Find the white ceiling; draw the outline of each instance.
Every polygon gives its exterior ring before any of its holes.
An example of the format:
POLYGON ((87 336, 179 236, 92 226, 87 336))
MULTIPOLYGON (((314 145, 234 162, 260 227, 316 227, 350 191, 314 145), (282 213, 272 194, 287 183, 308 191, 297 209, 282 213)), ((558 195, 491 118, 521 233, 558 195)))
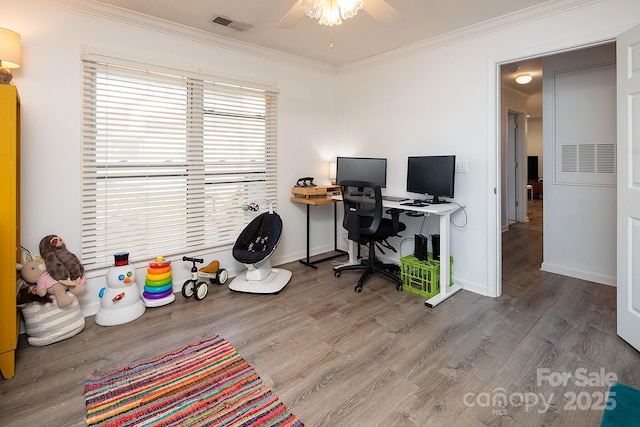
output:
POLYGON ((277 28, 281 18, 296 4, 295 0, 101 0, 98 2, 108 4, 233 39, 281 51, 335 66, 340 66, 454 31, 531 8, 546 3, 566 4, 568 1, 525 0, 386 0, 388 4, 397 10, 401 15, 400 19, 389 25, 384 25, 375 20, 362 9, 355 17, 345 20, 342 25, 330 27, 318 24, 316 20, 303 16, 293 28, 283 29, 277 28), (253 26, 244 32, 209 22, 217 15, 253 26), (329 43, 332 38, 334 47, 330 50, 329 43))
POLYGON ((542 72, 543 58, 533 58, 530 59, 502 65, 501 68, 501 75, 502 87, 506 86, 517 90, 526 94, 530 96, 527 103, 527 112, 530 118, 541 119, 542 115, 543 102, 542 95, 542 72), (522 74, 529 74, 534 78, 531 82, 525 85, 521 85, 515 82, 515 78, 522 74), (537 96, 531 96, 529 95, 538 94, 537 96))
MULTIPOLYGON (((354 17, 343 21, 342 25, 330 27, 318 24, 318 21, 304 16, 291 28, 284 29, 278 28, 278 24, 291 8, 296 6, 296 0, 84 0, 85 3, 106 5, 111 8, 143 18, 151 17, 210 33, 229 39, 267 48, 337 67, 342 66, 399 48, 418 43, 475 25, 489 25, 492 20, 507 19, 521 13, 535 12, 535 8, 560 8, 579 0, 386 0, 387 4, 399 12, 401 16, 396 22, 384 25, 366 13, 366 1, 379 2, 383 0, 365 0, 365 7, 354 17), (247 31, 240 31, 210 22, 217 15, 239 23, 252 25, 247 31), (328 47, 333 40, 333 49, 328 47)), ((501 67, 503 83, 526 93, 531 94, 542 90, 542 77, 541 60, 529 60, 501 67), (531 73, 535 80, 529 85, 521 86, 514 83, 515 76, 522 73, 531 73), (509 71, 513 66, 518 67, 517 72, 509 71)))

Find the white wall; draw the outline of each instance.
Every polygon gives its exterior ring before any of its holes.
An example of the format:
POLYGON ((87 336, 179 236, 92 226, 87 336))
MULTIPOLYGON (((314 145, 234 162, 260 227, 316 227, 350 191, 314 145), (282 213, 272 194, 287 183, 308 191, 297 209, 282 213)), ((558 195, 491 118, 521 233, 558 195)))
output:
MULTIPOLYGON (((338 155, 372 154, 389 158, 389 192, 404 193, 407 155, 451 153, 468 162, 468 175, 456 175, 456 198, 467 205, 468 222, 465 228, 452 230, 453 277, 467 289, 492 296, 499 293, 500 238, 499 213, 500 204, 498 107, 498 64, 541 55, 611 38, 640 20, 640 3, 636 0, 607 0, 591 2, 552 16, 544 14, 497 31, 472 31, 401 50, 395 54, 348 67, 338 76, 288 62, 221 48, 197 38, 183 37, 54 6, 46 1, 23 0, 4 4, 0 24, 23 35, 24 68, 15 73, 14 82, 22 96, 22 244, 33 251, 43 236, 53 232, 63 237, 72 251, 79 252, 81 119, 80 56, 84 46, 165 65, 219 71, 225 75, 275 82, 280 89, 279 110, 279 210, 285 225, 283 239, 274 258, 275 263, 300 259, 304 253, 305 207, 289 203, 289 191, 298 176, 326 176, 327 161, 338 155)), ((332 223, 331 206, 313 209, 312 249, 314 253, 332 247, 332 223)), ((102 276, 90 280, 90 293, 80 301, 86 314, 97 308, 97 290, 105 284, 102 276)), ((202 256, 218 258, 233 273, 241 269, 227 251, 202 256)), ((173 279, 178 282, 188 276, 188 266, 177 263, 173 279)), ((458 224, 465 223, 461 212, 452 218, 458 224)), ((140 275, 147 260, 140 260, 140 275)), ((419 226, 411 222, 410 231, 419 226)))
MULTIPOLYGON (((410 155, 455 154, 458 160, 468 160, 468 175, 456 175, 456 199, 465 204, 469 222, 464 229, 452 228, 451 247, 454 258, 453 273, 454 279, 466 288, 487 294, 486 273, 487 269, 486 244, 488 237, 486 225, 487 197, 486 188, 488 175, 487 152, 487 125, 489 118, 486 103, 488 94, 486 85, 488 80, 487 58, 481 49, 466 42, 440 48, 351 71, 342 76, 339 82, 340 106, 343 115, 349 113, 341 128, 340 134, 345 146, 357 147, 355 154, 375 153, 389 158, 387 187, 389 192, 403 194, 405 189, 406 157, 410 155)), ((421 219, 409 219, 405 221, 409 229, 408 236, 420 223, 421 219)), ((465 223, 463 213, 456 213, 452 219, 459 224, 465 223)))
MULTIPOLYGON (((279 89, 279 189, 278 210, 283 218, 285 227, 275 263, 301 258, 304 253, 305 212, 302 206, 292 204, 289 200, 291 187, 299 176, 328 177, 328 159, 320 148, 334 144, 336 131, 333 125, 336 73, 325 72, 220 48, 206 41, 208 36, 204 34, 196 40, 114 21, 55 6, 47 2, 34 0, 4 3, 0 24, 21 34, 23 49, 23 68, 14 73, 13 84, 17 85, 21 98, 22 129, 21 214, 21 244, 37 255, 40 238, 52 233, 60 235, 73 253, 80 254, 81 102, 81 53, 87 49, 171 67, 205 71, 252 81, 275 83, 279 89)), ((95 313, 99 305, 98 290, 105 285, 104 275, 89 278, 89 291, 80 300, 85 315, 95 313)), ((319 221, 316 225, 321 232, 312 234, 314 247, 333 247, 333 241, 325 230, 332 226, 332 216, 321 212, 313 212, 319 221)), ((228 248, 220 252, 208 254, 190 254, 205 257, 205 263, 216 258, 233 276, 244 268, 232 258, 228 248)), ((181 261, 173 263, 174 288, 178 290, 189 274, 189 265, 181 261)), ((139 263, 138 282, 144 277, 144 269, 149 260, 139 260, 131 253, 131 260, 139 263)))
POLYGON ((545 58, 543 62, 544 112, 544 162, 547 175, 544 181, 544 253, 543 270, 610 285, 616 285, 616 173, 584 173, 577 172, 563 173, 561 147, 565 145, 584 144, 616 144, 616 72, 615 67, 616 55, 615 45, 609 44, 569 53, 545 58))
MULTIPOLYGON (((499 294, 500 268, 500 204, 499 131, 496 125, 499 113, 497 68, 499 64, 579 47, 609 39, 640 21, 640 2, 633 0, 608 0, 587 3, 583 6, 488 33, 467 33, 469 37, 450 44, 426 43, 423 50, 415 46, 388 62, 380 61, 348 69, 338 82, 339 105, 343 122, 339 137, 346 147, 356 147, 356 154, 373 153, 389 157, 390 171, 397 167, 397 173, 390 172, 389 191, 402 193, 405 168, 403 161, 407 155, 449 152, 469 161, 469 174, 456 176, 456 198, 467 205, 468 223, 463 230, 452 230, 451 243, 454 259, 453 278, 467 289, 490 295, 499 294)), ((581 242, 577 242, 573 250, 581 252, 581 242)))
POLYGON ((527 121, 527 135, 526 154, 529 156, 538 156, 538 173, 540 178, 544 179, 543 156, 543 122, 542 118, 529 118, 527 121))

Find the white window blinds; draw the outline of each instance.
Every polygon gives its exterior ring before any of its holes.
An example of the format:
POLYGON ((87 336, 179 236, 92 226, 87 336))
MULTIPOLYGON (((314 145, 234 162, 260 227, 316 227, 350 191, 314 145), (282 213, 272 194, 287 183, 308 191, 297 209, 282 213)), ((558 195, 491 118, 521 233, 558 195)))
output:
POLYGON ((83 60, 82 253, 84 268, 90 270, 112 265, 114 252, 128 251, 132 261, 199 251, 233 244, 250 219, 241 208, 245 202, 267 199, 276 207, 277 123, 277 94, 273 91, 219 81, 214 78, 201 78, 149 71, 95 61, 83 60))

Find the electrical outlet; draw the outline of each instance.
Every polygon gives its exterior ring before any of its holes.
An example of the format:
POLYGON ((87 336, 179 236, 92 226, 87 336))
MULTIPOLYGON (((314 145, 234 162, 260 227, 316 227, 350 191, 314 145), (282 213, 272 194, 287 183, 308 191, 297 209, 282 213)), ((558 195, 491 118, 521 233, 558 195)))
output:
POLYGON ((468 172, 468 165, 467 160, 456 160, 455 168, 455 172, 459 174, 467 174, 468 172))

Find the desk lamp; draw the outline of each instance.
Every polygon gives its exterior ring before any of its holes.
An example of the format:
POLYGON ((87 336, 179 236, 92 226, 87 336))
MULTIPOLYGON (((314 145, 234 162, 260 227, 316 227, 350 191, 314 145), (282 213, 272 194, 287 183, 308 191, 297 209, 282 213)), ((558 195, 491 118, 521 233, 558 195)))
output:
POLYGON ((329 165, 329 177, 331 181, 331 185, 336 185, 336 174, 337 166, 336 162, 330 162, 329 165))

